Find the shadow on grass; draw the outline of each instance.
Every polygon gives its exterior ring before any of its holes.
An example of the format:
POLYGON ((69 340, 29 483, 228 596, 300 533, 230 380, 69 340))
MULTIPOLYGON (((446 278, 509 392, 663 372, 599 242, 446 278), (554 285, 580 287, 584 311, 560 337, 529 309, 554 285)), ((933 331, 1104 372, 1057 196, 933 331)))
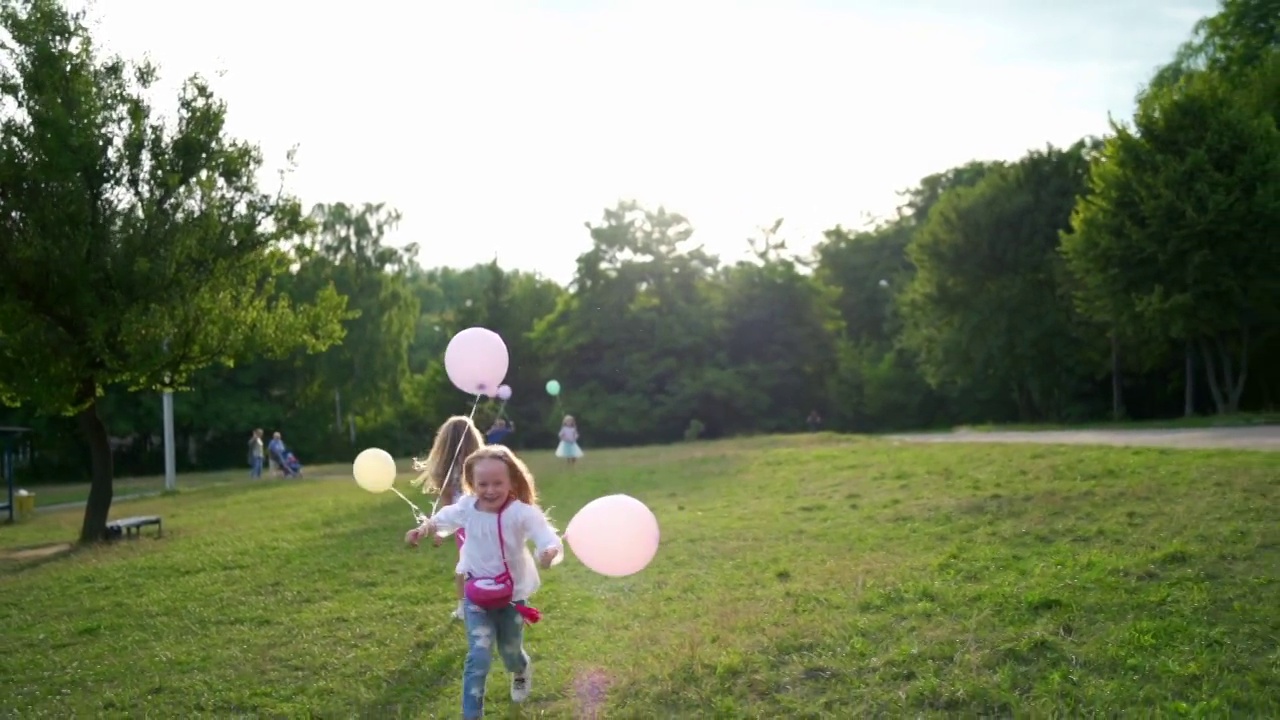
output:
POLYGON ((295 479, 273 478, 274 479, 220 482, 184 489, 180 487, 174 491, 170 491, 169 496, 176 497, 182 496, 189 497, 198 494, 200 500, 252 493, 270 490, 278 490, 285 487, 311 481, 323 481, 329 478, 303 478, 295 479))
MULTIPOLYGON (((382 676, 383 687, 376 697, 354 708, 354 712, 344 712, 341 717, 380 718, 423 718, 445 693, 451 697, 458 692, 467 648, 463 623, 440 613, 404 629, 415 637, 399 665, 382 676)), ((436 576, 441 600, 452 597, 453 585, 449 580, 457 556, 453 538, 446 538, 438 549, 427 539, 418 549, 409 549, 402 541, 403 533, 414 524, 397 502, 352 511, 332 511, 316 518, 322 526, 335 526, 334 531, 318 538, 312 547, 311 557, 322 560, 340 553, 367 552, 404 555, 406 561, 425 561, 414 575, 436 576), (428 558, 414 557, 421 553, 428 553, 428 558)), ((371 582, 374 586, 396 581, 385 576, 349 578, 355 586, 371 582)), ((499 672, 490 676, 490 684, 498 682, 499 672)), ((451 698, 460 704, 461 697, 451 698)), ((501 666, 495 657, 495 667, 501 666)))
POLYGON ((459 637, 461 624, 441 619, 437 625, 415 642, 399 667, 387 675, 385 689, 377 698, 358 708, 356 715, 363 718, 421 717, 438 693, 453 690, 461 675, 465 651, 459 637))

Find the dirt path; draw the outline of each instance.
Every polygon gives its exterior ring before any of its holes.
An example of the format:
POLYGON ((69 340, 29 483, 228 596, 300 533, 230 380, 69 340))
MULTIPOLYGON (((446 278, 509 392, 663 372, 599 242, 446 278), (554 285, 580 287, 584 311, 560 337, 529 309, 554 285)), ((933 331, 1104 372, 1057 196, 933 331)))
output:
POLYGON ((0 561, 25 562, 43 560, 72 551, 75 547, 69 543, 53 543, 49 544, 13 549, 0 549, 0 561))
POLYGON ((1280 452, 1280 426, 1256 426, 1191 429, 1028 431, 971 432, 902 434, 888 436, 893 439, 914 442, 949 443, 1021 443, 1206 448, 1239 449, 1280 452))

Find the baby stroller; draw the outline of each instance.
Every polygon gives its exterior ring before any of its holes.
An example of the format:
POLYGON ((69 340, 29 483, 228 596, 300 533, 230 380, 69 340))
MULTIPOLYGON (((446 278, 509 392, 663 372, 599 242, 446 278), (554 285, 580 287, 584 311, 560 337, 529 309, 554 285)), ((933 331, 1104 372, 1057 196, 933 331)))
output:
POLYGON ((284 477, 288 478, 297 477, 301 475, 302 466, 294 454, 290 451, 282 449, 271 449, 271 457, 275 465, 284 477))

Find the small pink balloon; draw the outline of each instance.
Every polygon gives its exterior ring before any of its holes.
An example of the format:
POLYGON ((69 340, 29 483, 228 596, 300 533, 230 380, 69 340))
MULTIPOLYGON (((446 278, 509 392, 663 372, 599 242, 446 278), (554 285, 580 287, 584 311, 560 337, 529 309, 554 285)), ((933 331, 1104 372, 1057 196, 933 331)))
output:
POLYGON ((564 539, 581 562, 593 571, 606 576, 621 577, 634 574, 645 568, 655 556, 659 545, 659 527, 656 518, 643 502, 627 495, 617 494, 595 499, 583 507, 570 521, 563 534, 564 539))
POLYGON ((512 390, 508 385, 502 384, 497 389, 497 397, 504 401, 509 400, 512 395, 512 390))
POLYGON ((507 346, 496 332, 480 327, 471 327, 458 332, 450 341, 445 352, 444 361, 447 374, 452 383, 461 390, 471 395, 485 395, 491 397, 495 395, 509 368, 509 356, 507 346))

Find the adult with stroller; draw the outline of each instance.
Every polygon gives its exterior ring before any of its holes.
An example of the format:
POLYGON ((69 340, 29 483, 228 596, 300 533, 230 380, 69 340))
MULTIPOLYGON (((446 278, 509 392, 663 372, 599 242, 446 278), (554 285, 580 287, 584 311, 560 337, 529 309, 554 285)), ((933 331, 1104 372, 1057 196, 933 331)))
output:
POLYGON ((284 478, 299 477, 301 467, 292 453, 288 451, 284 443, 280 431, 275 431, 267 448, 273 476, 278 471, 284 478))
POLYGON ((509 422, 503 418, 497 418, 492 426, 486 433, 486 443, 490 445, 505 445, 508 437, 515 432, 515 425, 513 421, 509 422))

